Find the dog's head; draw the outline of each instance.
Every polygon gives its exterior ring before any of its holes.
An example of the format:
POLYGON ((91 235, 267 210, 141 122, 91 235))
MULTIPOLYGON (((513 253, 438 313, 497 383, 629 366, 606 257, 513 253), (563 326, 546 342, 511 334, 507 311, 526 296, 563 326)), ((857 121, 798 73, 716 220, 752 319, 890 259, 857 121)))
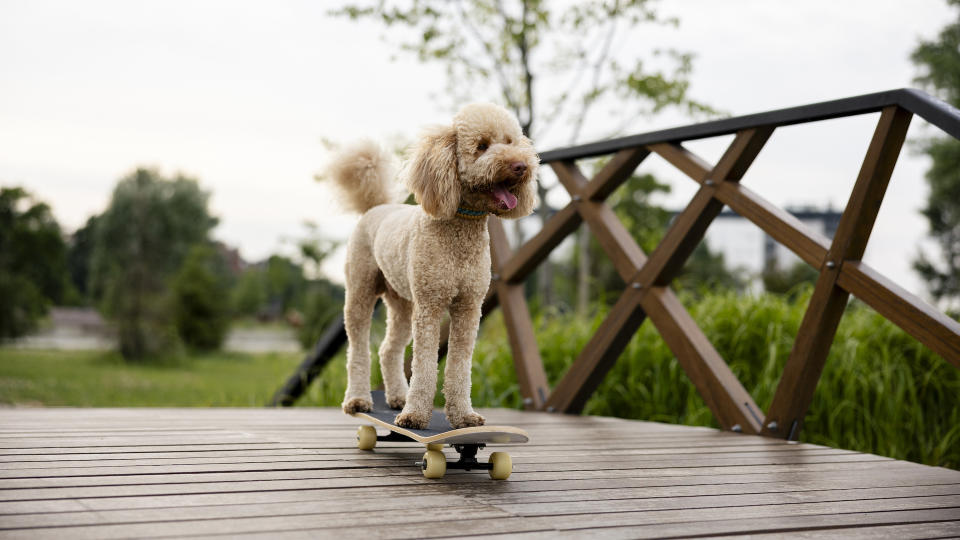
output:
POLYGON ((462 108, 454 118, 452 125, 432 128, 425 132, 416 147, 406 172, 406 183, 426 213, 436 218, 452 218, 460 207, 473 211, 486 212, 506 218, 517 218, 530 214, 535 202, 534 180, 539 163, 539 159, 529 139, 524 136, 516 118, 500 106, 489 104, 471 104, 462 108))

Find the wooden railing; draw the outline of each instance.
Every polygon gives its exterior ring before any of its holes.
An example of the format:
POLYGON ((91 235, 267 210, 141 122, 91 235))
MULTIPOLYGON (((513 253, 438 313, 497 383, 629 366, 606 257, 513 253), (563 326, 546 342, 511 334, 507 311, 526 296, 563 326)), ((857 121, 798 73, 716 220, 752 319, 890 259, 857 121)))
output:
MULTIPOLYGON (((525 408, 572 413, 580 411, 640 326, 647 318, 655 326, 723 428, 796 440, 849 296, 854 295, 960 369, 960 324, 878 273, 861 260, 912 116, 916 114, 960 140, 960 112, 920 91, 902 89, 620 138, 541 153, 541 161, 552 168, 571 199, 568 205, 556 212, 533 237, 512 251, 500 219, 489 218, 494 279, 484 305, 484 315, 499 305, 503 313, 525 408), (670 285, 724 205, 749 220, 820 272, 769 411, 761 411, 677 298, 670 285), (765 200, 739 182, 777 127, 879 112, 880 117, 851 194, 832 241, 811 230, 791 214, 765 200), (550 389, 539 353, 523 289, 524 281, 559 243, 585 221, 627 286, 591 339, 554 388, 550 389), (672 223, 659 245, 649 255, 644 253, 604 201, 651 153, 657 154, 700 185, 694 197, 672 223), (683 146, 685 141, 735 134, 732 142, 715 165, 708 163, 683 146), (589 180, 578 167, 577 160, 612 154, 605 166, 589 180)), ((290 396, 278 392, 275 405, 290 396)))

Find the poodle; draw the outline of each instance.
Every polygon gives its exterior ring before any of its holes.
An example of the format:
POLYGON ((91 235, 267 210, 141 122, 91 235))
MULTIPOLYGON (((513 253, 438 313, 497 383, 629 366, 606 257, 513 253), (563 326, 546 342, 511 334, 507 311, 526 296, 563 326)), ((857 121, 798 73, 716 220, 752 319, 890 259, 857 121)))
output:
POLYGON ((344 318, 348 339, 347 364, 348 383, 342 407, 347 414, 372 410, 370 387, 370 329, 372 313, 379 296, 387 306, 387 329, 379 354, 387 402, 392 408, 401 409, 394 422, 401 427, 425 429, 431 419, 438 374, 438 350, 442 317, 449 312, 450 330, 443 388, 446 417, 454 428, 483 425, 485 419, 473 410, 471 402, 471 362, 482 306, 491 278, 487 215, 514 219, 530 214, 536 201, 534 179, 540 162, 530 140, 524 136, 516 118, 502 107, 490 104, 473 104, 462 107, 449 125, 426 129, 400 174, 419 205, 399 204, 392 192, 392 158, 373 143, 365 142, 339 152, 326 171, 340 192, 345 206, 363 214, 347 245, 346 288, 344 318), (408 385, 404 372, 404 351, 413 336, 412 376, 408 385))

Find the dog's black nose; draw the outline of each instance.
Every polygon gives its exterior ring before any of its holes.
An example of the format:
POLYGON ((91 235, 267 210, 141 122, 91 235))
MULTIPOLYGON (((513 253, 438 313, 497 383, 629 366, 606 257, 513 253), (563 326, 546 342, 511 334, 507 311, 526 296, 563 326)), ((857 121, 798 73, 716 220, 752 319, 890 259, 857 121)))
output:
POLYGON ((510 170, 514 176, 519 177, 525 173, 527 169, 527 164, 518 161, 511 164, 510 170))

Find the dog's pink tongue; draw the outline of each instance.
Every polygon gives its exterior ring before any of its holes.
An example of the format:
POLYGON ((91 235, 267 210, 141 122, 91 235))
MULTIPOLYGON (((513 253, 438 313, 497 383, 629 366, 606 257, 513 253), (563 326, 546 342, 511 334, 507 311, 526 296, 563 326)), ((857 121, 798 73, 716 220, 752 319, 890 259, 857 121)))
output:
POLYGON ((504 206, 509 210, 515 208, 518 202, 516 196, 506 189, 503 184, 495 184, 491 191, 494 197, 504 206))

